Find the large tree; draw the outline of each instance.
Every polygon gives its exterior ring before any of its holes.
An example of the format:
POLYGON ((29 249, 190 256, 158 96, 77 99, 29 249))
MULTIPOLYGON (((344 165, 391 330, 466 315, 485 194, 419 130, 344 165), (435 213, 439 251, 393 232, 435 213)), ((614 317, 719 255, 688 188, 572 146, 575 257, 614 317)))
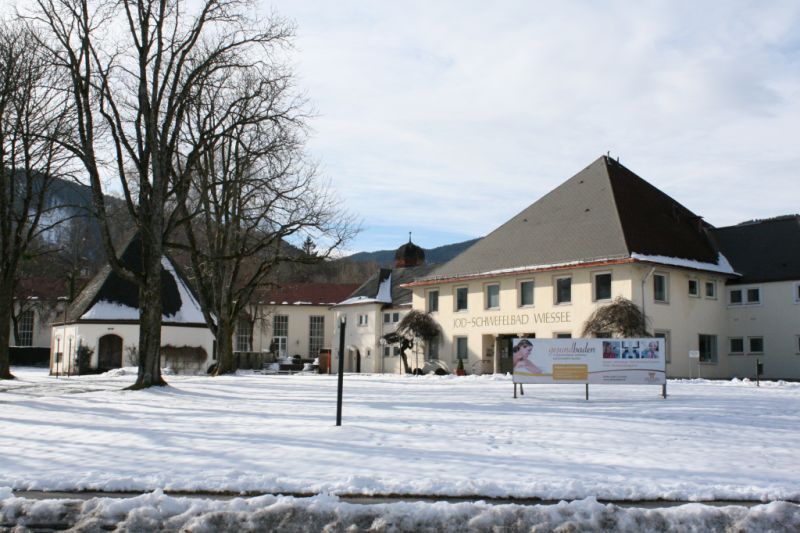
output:
POLYGON ((176 168, 181 153, 197 155, 202 151, 183 145, 192 139, 186 134, 187 120, 198 86, 239 68, 241 60, 264 53, 274 38, 275 25, 261 22, 251 15, 251 3, 239 0, 38 0, 26 17, 48 34, 44 40, 56 63, 70 76, 69 91, 76 113, 77 141, 68 146, 83 164, 92 187, 94 209, 100 221, 102 240, 113 271, 138 286, 140 307, 139 370, 133 389, 165 384, 160 371, 162 300, 160 289, 161 261, 169 234, 181 223, 174 207, 174 193, 188 177, 179 173, 193 168, 192 162, 176 168), (141 236, 143 262, 137 271, 126 269, 119 260, 112 238, 104 192, 106 181, 121 191, 134 226, 141 236))
MULTIPOLYGON (((306 120, 303 101, 293 91, 291 71, 276 59, 277 53, 269 53, 270 60, 260 57, 239 60, 240 68, 204 80, 192 94, 193 105, 186 117, 186 145, 191 151, 183 154, 176 165, 180 174, 190 177, 178 191, 178 206, 184 222, 182 237, 191 258, 190 276, 196 285, 207 324, 216 336, 218 360, 217 375, 234 371, 233 334, 238 320, 251 302, 254 290, 266 282, 279 264, 318 262, 342 244, 354 232, 354 226, 326 187, 317 179, 314 166, 308 163, 304 148, 306 120), (312 242, 311 235, 322 245, 305 251, 290 245, 312 242)), ((271 48, 286 47, 292 28, 275 20, 271 48)))
POLYGON ((10 325, 14 306, 14 287, 25 259, 41 251, 42 235, 59 221, 53 205, 49 205, 47 192, 54 177, 64 172, 67 159, 59 143, 65 137, 68 125, 68 112, 64 100, 56 88, 61 82, 34 34, 22 24, 0 24, 0 379, 11 379, 9 360, 10 325))

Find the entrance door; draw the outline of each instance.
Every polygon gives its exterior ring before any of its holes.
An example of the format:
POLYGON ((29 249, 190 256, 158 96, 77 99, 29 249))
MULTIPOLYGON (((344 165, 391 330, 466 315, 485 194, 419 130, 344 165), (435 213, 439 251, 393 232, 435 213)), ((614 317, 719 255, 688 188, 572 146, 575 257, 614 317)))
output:
POLYGON ((513 372, 512 347, 512 339, 515 337, 507 336, 498 336, 497 341, 497 353, 499 357, 499 367, 498 369, 500 373, 509 373, 513 372))
POLYGON ((122 365, 122 338, 113 334, 109 334, 99 338, 98 353, 98 369, 107 369, 120 368, 122 365))

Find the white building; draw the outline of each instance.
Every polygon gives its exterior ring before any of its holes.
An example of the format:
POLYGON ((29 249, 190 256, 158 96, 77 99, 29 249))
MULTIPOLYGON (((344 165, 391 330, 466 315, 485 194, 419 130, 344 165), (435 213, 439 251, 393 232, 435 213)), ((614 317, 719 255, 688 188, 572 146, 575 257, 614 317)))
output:
MULTIPOLYGON (((425 258, 424 251, 410 241, 396 251, 394 269, 384 268, 375 273, 348 297, 334 307, 336 328, 334 341, 338 343, 339 328, 343 317, 346 321, 344 367, 347 372, 396 373, 403 372, 399 345, 389 345, 383 340, 383 336, 394 331, 402 318, 411 310, 412 292, 403 285, 428 274, 435 267, 424 264, 425 258)), ((418 347, 407 354, 411 368, 423 367, 425 355, 418 347)), ((335 362, 338 351, 338 345, 333 352, 335 362)))
POLYGON ((298 356, 305 361, 314 361, 321 353, 326 353, 333 348, 334 320, 332 306, 344 299, 357 288, 358 284, 312 283, 297 283, 256 292, 247 313, 241 317, 237 323, 234 341, 234 352, 238 368, 258 368, 277 357, 281 358, 298 356))
MULTIPOLYGON (((115 274, 107 265, 86 286, 67 309, 66 317, 52 325, 50 370, 54 374, 69 374, 84 371, 98 371, 138 365, 139 316, 139 292, 137 286, 115 274), (84 369, 79 369, 78 352, 82 345, 93 352, 84 369)), ((163 312, 161 336, 162 366, 171 368, 177 372, 205 372, 214 360, 214 336, 207 327, 197 299, 171 259, 164 255, 162 259, 163 272, 161 282, 163 312)), ((127 244, 120 255, 121 262, 133 271, 141 264, 140 257, 141 243, 135 235, 127 244)))

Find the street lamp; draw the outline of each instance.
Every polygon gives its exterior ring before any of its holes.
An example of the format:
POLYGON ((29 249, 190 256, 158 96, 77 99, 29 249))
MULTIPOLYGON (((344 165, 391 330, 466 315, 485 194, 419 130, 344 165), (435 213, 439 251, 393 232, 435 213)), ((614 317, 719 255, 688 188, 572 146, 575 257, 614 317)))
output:
MULTIPOLYGON (((57 301, 63 301, 64 310, 63 315, 62 332, 61 345, 57 348, 66 347, 66 328, 67 314, 69 298, 68 296, 61 296, 57 297, 57 301)), ((59 364, 60 362, 63 366, 64 352, 60 352, 62 353, 61 361, 57 361, 55 365, 56 369, 56 377, 58 380, 59 374, 59 364)))
POLYGON ((339 350, 338 373, 337 404, 337 417, 336 426, 341 426, 342 410, 343 381, 344 367, 344 348, 346 324, 346 314, 343 313, 340 318, 339 339, 339 350))

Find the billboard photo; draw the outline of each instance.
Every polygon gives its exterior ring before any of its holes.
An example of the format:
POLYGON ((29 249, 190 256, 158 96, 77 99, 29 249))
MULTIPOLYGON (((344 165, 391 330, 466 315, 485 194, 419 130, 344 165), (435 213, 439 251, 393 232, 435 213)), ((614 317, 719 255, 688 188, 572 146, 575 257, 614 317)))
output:
POLYGON ((518 338, 513 340, 513 379, 515 383, 577 383, 600 384, 646 384, 661 385, 666 382, 665 367, 666 363, 664 339, 654 338, 614 339, 550 339, 518 338))

